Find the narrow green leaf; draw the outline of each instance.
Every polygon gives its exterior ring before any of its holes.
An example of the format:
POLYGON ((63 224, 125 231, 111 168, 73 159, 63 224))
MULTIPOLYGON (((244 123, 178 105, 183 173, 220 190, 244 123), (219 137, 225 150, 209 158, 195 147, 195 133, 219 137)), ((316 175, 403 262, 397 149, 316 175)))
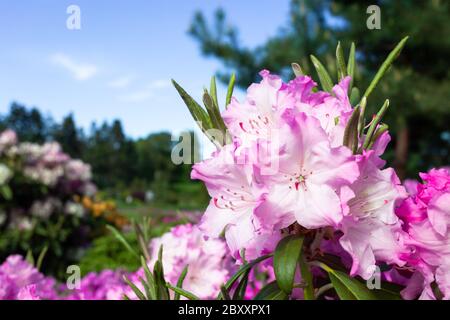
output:
POLYGON ((177 293, 182 296, 185 297, 190 300, 200 300, 197 296, 181 288, 176 287, 171 285, 170 283, 167 283, 167 287, 176 293, 177 293))
POLYGON ((145 292, 146 300, 153 300, 151 290, 148 284, 143 278, 139 277, 139 279, 144 288, 145 292))
POLYGON ((358 88, 357 87, 353 87, 351 90, 350 97, 350 102, 352 106, 356 106, 360 100, 360 93, 358 88))
POLYGON ((29 264, 34 266, 35 265, 35 261, 31 250, 30 248, 27 252, 26 256, 26 260, 29 264))
POLYGON ((372 149, 372 148, 374 144, 384 132, 388 131, 389 127, 387 124, 382 123, 377 129, 372 140, 367 149, 372 149))
POLYGON ((235 74, 233 73, 230 78, 230 79, 227 92, 225 106, 227 108, 231 101, 232 95, 234 90, 235 80, 235 74))
POLYGON ((365 126, 365 113, 367 102, 367 98, 365 97, 364 96, 361 100, 360 104, 359 104, 361 108, 358 123, 358 137, 361 137, 363 133, 365 126))
POLYGON ((255 296, 254 300, 287 300, 289 295, 279 288, 277 281, 273 281, 261 289, 259 293, 255 296))
POLYGON ((333 87, 333 82, 331 78, 323 65, 315 56, 311 55, 310 57, 319 77, 320 82, 323 89, 324 90, 328 92, 331 92, 333 87))
POLYGON ((296 235, 291 235, 282 239, 278 244, 275 251, 274 256, 274 270, 277 282, 279 287, 288 294, 290 294, 293 288, 293 284, 298 262, 301 254, 304 237, 296 235))
MULTIPOLYGON (((178 288, 182 288, 183 283, 188 271, 188 265, 186 265, 182 271, 179 278, 177 282, 177 286, 178 288)), ((180 298, 180 297, 179 293, 175 293, 174 300, 179 300, 180 298)))
POLYGON ((360 106, 356 106, 358 107, 355 107, 353 112, 349 120, 344 132, 343 145, 348 147, 354 154, 357 150, 358 144, 358 124, 360 116, 360 106))
POLYGON ((245 272, 240 281, 234 292, 232 300, 243 300, 245 295, 245 292, 247 287, 249 275, 251 271, 251 269, 249 269, 249 270, 245 272))
POLYGON ((39 255, 37 260, 36 265, 37 270, 40 270, 42 266, 43 260, 48 250, 48 246, 46 245, 41 251, 39 255))
POLYGON ((303 255, 300 258, 300 266, 301 276, 303 280, 306 284, 306 287, 302 290, 304 290, 304 299, 307 300, 313 300, 315 299, 314 292, 313 280, 313 276, 311 272, 310 267, 306 262, 306 261, 303 255))
POLYGON ((392 64, 394 61, 398 56, 405 45, 409 37, 408 36, 404 38, 403 38, 391 52, 381 66, 377 72, 375 76, 369 86, 366 90, 363 96, 365 97, 369 97, 369 96, 375 88, 381 79, 392 64))
POLYGON ((217 94, 217 89, 216 80, 214 76, 211 77, 210 86, 210 94, 213 101, 216 106, 219 106, 217 94))
POLYGON ((228 290, 228 288, 227 290, 223 284, 220 289, 221 293, 221 295, 223 298, 223 300, 228 300, 226 301, 232 300, 232 299, 228 290))
POLYGON ((304 75, 303 70, 302 70, 300 65, 297 63, 292 63, 291 66, 295 76, 298 77, 304 75))
POLYGON ((141 256, 141 264, 143 268, 145 276, 146 276, 146 281, 148 285, 150 291, 150 295, 148 295, 151 300, 155 300, 157 295, 154 278, 148 267, 146 260, 141 256))
POLYGON ((340 42, 339 41, 336 50, 336 60, 338 75, 338 80, 340 80, 344 78, 347 74, 347 68, 345 60, 344 55, 343 49, 340 42))
POLYGON ((208 130, 212 128, 210 119, 207 112, 180 86, 176 81, 172 79, 172 83, 185 103, 189 110, 192 116, 199 126, 202 131, 208 130))
POLYGON ((352 42, 350 51, 349 56, 347 68, 347 76, 348 74, 351 78, 349 89, 351 89, 353 85, 354 81, 356 61, 355 58, 355 51, 356 53, 355 43, 352 42))
POLYGON ((106 228, 112 232, 112 233, 118 241, 122 243, 127 250, 134 255, 139 258, 139 257, 138 253, 134 250, 128 242, 123 236, 117 229, 110 225, 107 225, 106 228))
POLYGON ((145 239, 144 233, 139 225, 136 221, 133 221, 133 224, 135 232, 137 236, 139 245, 140 245, 141 251, 143 254, 146 260, 150 260, 150 254, 148 250, 148 243, 145 239))
MULTIPOLYGON (((257 264, 269 258, 273 257, 273 254, 267 254, 256 259, 251 262, 244 265, 230 278, 224 286, 228 291, 233 285, 240 277, 242 275, 248 270, 252 268, 257 264)), ((219 300, 223 298, 222 294, 219 294, 217 300, 219 300)))
POLYGON ((137 287, 137 286, 128 279, 127 276, 123 276, 124 281, 128 284, 133 291, 140 300, 147 300, 145 296, 137 287))
POLYGON ((216 129, 222 130, 223 134, 224 134, 226 129, 225 125, 221 116, 220 111, 218 107, 213 100, 212 96, 208 93, 206 89, 204 91, 203 97, 203 101, 211 120, 212 126, 216 129))
POLYGON ((377 127, 381 120, 384 116, 389 106, 389 101, 390 100, 386 99, 383 105, 378 112, 372 121, 372 122, 368 130, 364 141, 363 148, 367 149, 370 144, 371 144, 373 136, 377 127))

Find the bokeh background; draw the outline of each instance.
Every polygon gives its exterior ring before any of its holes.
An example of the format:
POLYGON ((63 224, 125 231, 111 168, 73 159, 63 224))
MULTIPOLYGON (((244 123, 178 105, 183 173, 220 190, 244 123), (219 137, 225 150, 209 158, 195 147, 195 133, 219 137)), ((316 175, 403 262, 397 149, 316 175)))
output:
MULTIPOLYGON (((352 42, 357 46, 357 66, 356 80, 360 88, 364 88, 386 56, 405 35, 411 36, 406 47, 371 99, 368 110, 376 110, 387 97, 392 101, 387 119, 393 140, 386 155, 389 165, 395 167, 401 178, 416 178, 417 172, 450 164, 450 76, 449 72, 450 40, 450 4, 444 0, 417 1, 413 0, 297 0, 221 1, 217 0, 163 1, 116 0, 36 1, 17 0, 0 2, 0 130, 11 129, 16 132, 20 141, 39 143, 57 141, 64 152, 91 165, 94 182, 98 190, 95 201, 105 201, 126 219, 145 216, 191 213, 205 208, 208 197, 202 185, 189 179, 190 165, 174 165, 171 160, 171 152, 178 134, 186 132, 197 138, 198 154, 205 156, 213 149, 201 136, 183 103, 169 81, 173 78, 200 101, 202 89, 214 74, 220 79, 219 94, 222 98, 231 73, 236 73, 237 83, 236 97, 243 97, 247 86, 258 79, 258 72, 264 68, 280 74, 287 80, 293 77, 290 63, 298 62, 306 72, 318 79, 308 59, 313 53, 335 71, 334 58, 336 44, 340 40, 347 53, 352 42), (66 27, 67 7, 75 3, 81 10, 81 30, 70 30, 66 27), (381 30, 368 30, 366 23, 368 6, 375 4, 381 8, 381 30)), ((78 254, 84 256, 88 270, 119 264, 126 265, 131 259, 112 245, 107 237, 97 239, 93 250, 78 254)), ((1 256, 5 257, 12 252, 43 249, 31 243, 49 239, 46 229, 43 236, 4 235, 0 241, 1 256)), ((51 255, 47 267, 61 271, 58 263, 51 265, 51 255)), ((54 256, 61 256, 65 250, 63 246, 54 256)), ((78 260, 73 252, 67 259, 78 260)))

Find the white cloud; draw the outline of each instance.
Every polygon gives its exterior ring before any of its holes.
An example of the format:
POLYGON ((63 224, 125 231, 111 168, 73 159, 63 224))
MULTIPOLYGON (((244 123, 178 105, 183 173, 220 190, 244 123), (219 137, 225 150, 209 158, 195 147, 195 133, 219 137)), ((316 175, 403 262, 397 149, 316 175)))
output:
POLYGON ((114 88, 125 88, 129 86, 133 79, 133 77, 129 76, 124 76, 119 78, 118 78, 111 81, 107 84, 109 87, 114 88))
POLYGON ((87 80, 91 78, 97 74, 98 69, 95 65, 89 64, 85 64, 79 63, 75 61, 69 56, 63 53, 57 53, 51 56, 51 62, 65 69, 70 72, 75 79, 81 81, 87 80))
POLYGON ((171 82, 169 80, 163 79, 158 79, 160 80, 155 80, 149 83, 148 87, 152 89, 161 89, 166 88, 171 86, 171 82))
POLYGON ((120 100, 126 102, 131 102, 135 103, 137 102, 141 102, 145 101, 154 96, 154 94, 151 90, 147 89, 143 89, 143 90, 133 92, 129 94, 125 95, 119 97, 120 100))
POLYGON ((120 100, 126 102, 133 102, 133 103, 145 101, 157 95, 159 90, 167 88, 171 85, 170 81, 163 79, 155 80, 150 82, 140 90, 119 97, 120 100))

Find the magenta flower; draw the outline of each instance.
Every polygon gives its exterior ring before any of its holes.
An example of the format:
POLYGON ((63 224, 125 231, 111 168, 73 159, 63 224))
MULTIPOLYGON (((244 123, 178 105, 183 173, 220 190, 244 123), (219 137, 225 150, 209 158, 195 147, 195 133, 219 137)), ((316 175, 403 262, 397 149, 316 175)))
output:
POLYGON ((431 285, 435 281, 442 294, 444 299, 450 299, 450 279, 448 271, 450 266, 450 174, 447 169, 433 169, 428 173, 421 173, 420 175, 425 184, 418 184, 417 193, 404 201, 402 205, 397 211, 398 215, 402 218, 405 223, 404 229, 409 234, 408 243, 414 250, 404 258, 410 267, 416 270, 407 287, 403 292, 403 296, 407 299, 412 299, 420 295, 420 299, 437 299, 431 285))

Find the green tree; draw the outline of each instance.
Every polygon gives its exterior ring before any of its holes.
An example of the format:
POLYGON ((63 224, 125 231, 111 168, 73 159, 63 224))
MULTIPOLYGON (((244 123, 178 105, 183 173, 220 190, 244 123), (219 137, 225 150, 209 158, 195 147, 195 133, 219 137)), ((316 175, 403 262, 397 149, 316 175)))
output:
POLYGON ((44 118, 37 108, 32 108, 29 110, 24 106, 15 102, 13 102, 10 107, 9 113, 2 119, 3 127, 12 129, 16 132, 20 140, 25 141, 41 143, 47 139, 49 135, 49 131, 52 125, 52 121, 51 118, 44 118))
POLYGON ((53 139, 62 145, 62 149, 72 157, 75 158, 80 158, 83 156, 84 146, 84 139, 82 130, 78 129, 72 114, 70 114, 63 118, 62 123, 55 125, 55 129, 53 131, 53 139))

